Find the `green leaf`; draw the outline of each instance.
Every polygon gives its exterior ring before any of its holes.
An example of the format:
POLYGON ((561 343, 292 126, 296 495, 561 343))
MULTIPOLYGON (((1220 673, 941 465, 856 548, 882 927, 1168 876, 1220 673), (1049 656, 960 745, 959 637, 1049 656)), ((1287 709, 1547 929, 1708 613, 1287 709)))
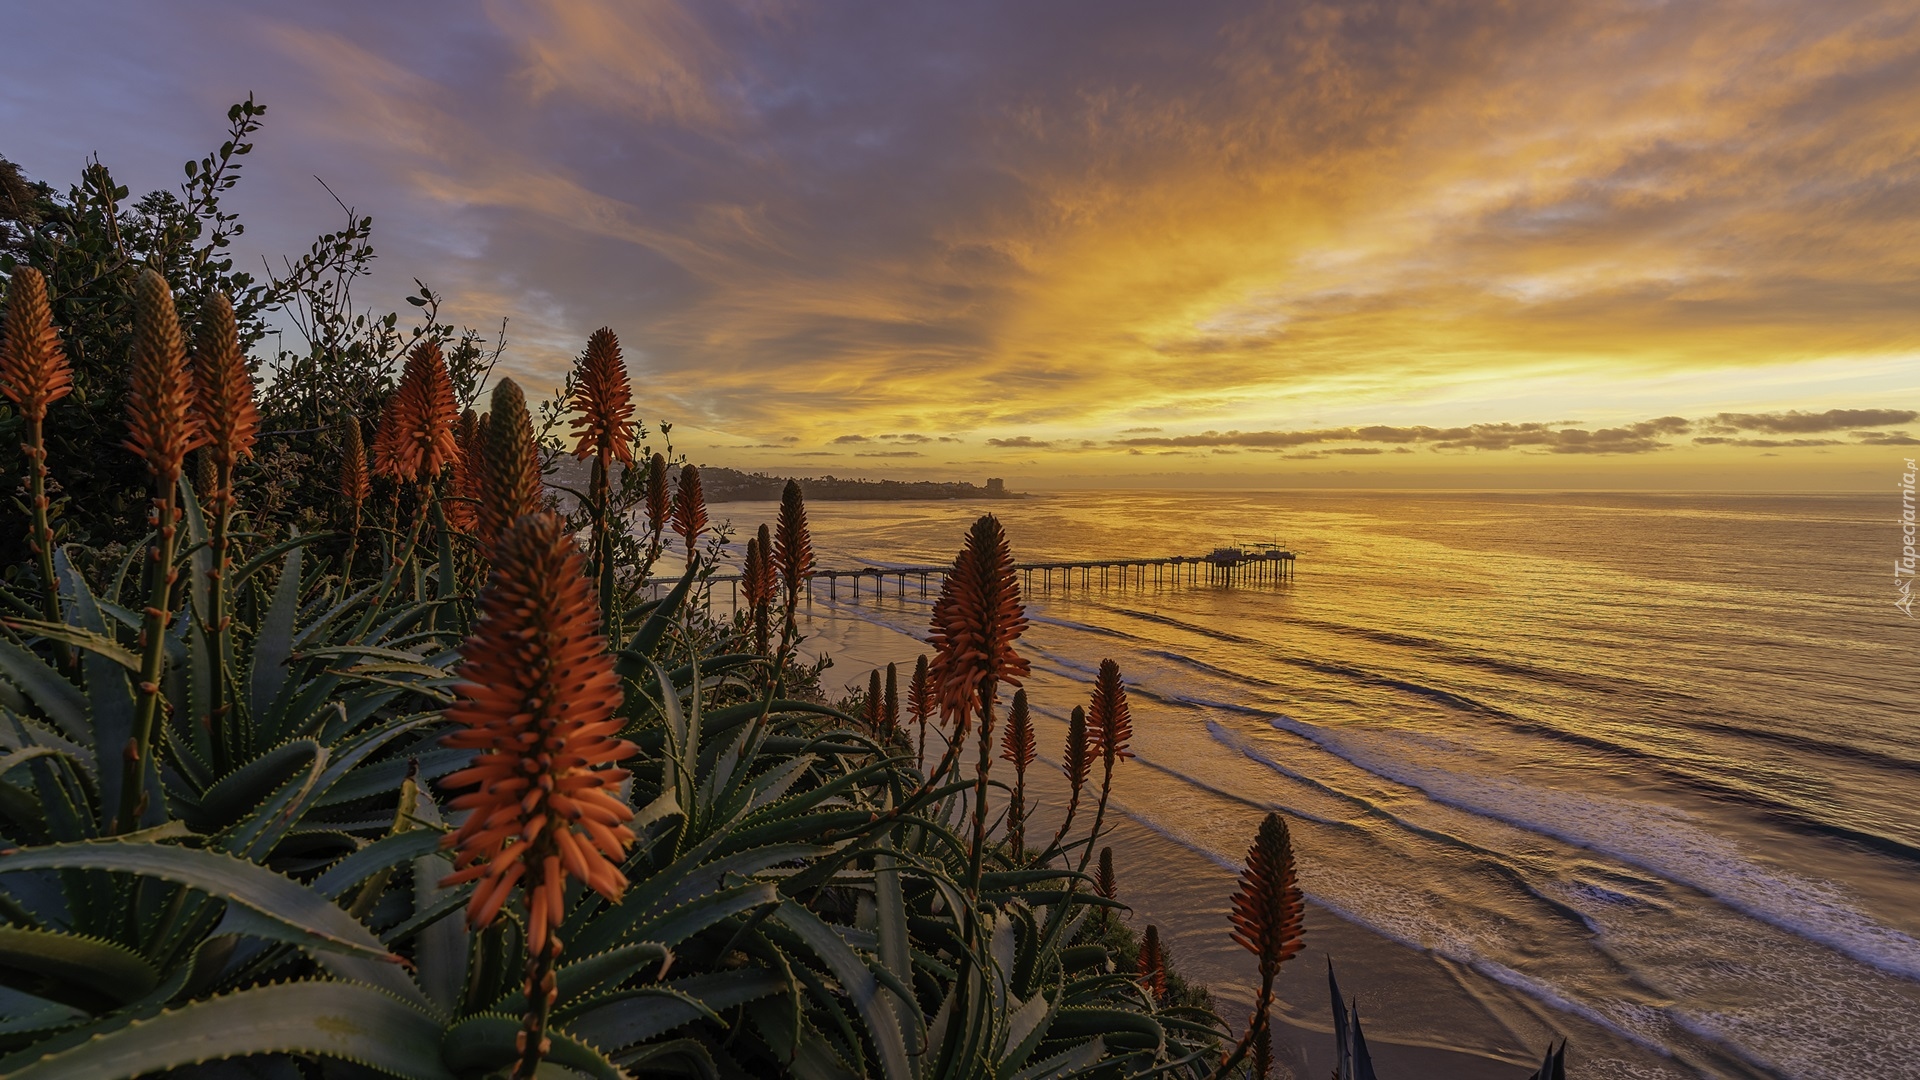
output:
POLYGON ((102 1023, 103 1033, 35 1060, 31 1049, 0 1061, 0 1069, 12 1080, 50 1080, 83 1077, 93 1080, 126 1080, 203 1062, 259 1054, 307 1054, 347 1060, 409 1080, 457 1080, 440 1056, 441 1027, 432 1018, 376 989, 349 983, 305 981, 256 988, 193 1003, 141 1021, 102 1023))
MULTIPOLYGON (((555 971, 555 985, 558 992, 557 1001, 564 1005, 621 983, 645 969, 657 968, 662 973, 671 962, 672 953, 665 945, 655 942, 645 942, 618 948, 563 965, 555 971)), ((526 1001, 524 990, 504 996, 492 1010, 509 1014, 525 1011, 526 1001)))
POLYGON ((93 734, 87 716, 87 699, 81 691, 39 657, 11 642, 0 638, 0 673, 19 687, 22 692, 36 704, 67 738, 86 746, 93 746, 93 734))
POLYGON ((440 834, 434 830, 416 829, 384 837, 344 857, 314 880, 310 888, 329 899, 337 899, 349 890, 380 871, 393 869, 409 861, 432 853, 438 849, 440 834))
MULTIPOLYGON (((0 968, 26 973, 61 984, 82 988, 91 996, 122 1004, 138 999, 158 984, 159 974, 142 956, 123 946, 90 937, 10 926, 0 926, 0 968)), ((49 988, 43 993, 63 1002, 68 997, 49 988)))
POLYGON ((241 912, 239 931, 308 948, 335 951, 383 960, 390 956, 366 927, 313 890, 264 867, 212 851, 149 843, 105 841, 28 848, 0 858, 0 875, 31 870, 84 869, 128 873, 172 882, 229 902, 229 917, 241 912))
POLYGON ((300 590, 303 548, 295 547, 288 550, 280 580, 276 586, 271 604, 260 626, 253 651, 251 669, 250 713, 263 728, 269 727, 268 712, 288 679, 287 661, 291 657, 300 590))
POLYGON ((22 630, 79 647, 116 663, 131 671, 138 672, 142 662, 131 651, 110 637, 77 627, 39 620, 15 618, 2 621, 11 629, 22 630))
MULTIPOLYGON (((520 1017, 489 1013, 464 1019, 446 1030, 442 1043, 442 1054, 447 1066, 462 1072, 485 1072, 510 1067, 519 1057, 514 1041, 521 1029, 520 1017)), ((551 1049, 545 1061, 579 1071, 599 1080, 627 1080, 627 1074, 598 1051, 579 1040, 550 1027, 551 1049)))
POLYGON ((833 975, 864 1021, 877 1053, 879 1063, 887 1080, 910 1080, 913 1072, 908 1062, 900 1025, 891 1009, 880 1000, 880 982, 862 959, 854 953, 836 930, 793 901, 786 901, 770 917, 799 936, 833 975))
POLYGON ((659 645, 672 625, 696 578, 697 566, 690 565, 684 575, 665 599, 655 606, 645 621, 616 659, 616 666, 622 676, 637 681, 645 675, 647 667, 659 645))
MULTIPOLYGON (((724 1027, 724 1022, 714 1009, 693 996, 670 986, 648 986, 622 992, 563 1022, 567 1031, 596 1045, 615 1049, 628 1047, 658 1036, 690 1022, 705 1018, 724 1027)), ((762 973, 768 982, 784 983, 768 973, 762 973)))
POLYGON ((256 807, 274 790, 305 769, 311 769, 323 756, 323 748, 313 740, 301 739, 273 748, 227 775, 211 787, 201 799, 198 808, 187 815, 189 823, 200 833, 215 833, 237 822, 256 807))

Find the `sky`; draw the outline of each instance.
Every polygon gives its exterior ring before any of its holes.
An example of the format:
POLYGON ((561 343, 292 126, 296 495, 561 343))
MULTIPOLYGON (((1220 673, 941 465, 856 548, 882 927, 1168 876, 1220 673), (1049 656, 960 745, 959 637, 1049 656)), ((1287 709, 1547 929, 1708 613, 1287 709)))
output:
POLYGON ((95 153, 137 192, 180 182, 182 162, 218 144, 226 105, 252 93, 270 109, 233 204, 249 223, 242 258, 296 254, 342 216, 316 177, 373 222, 380 271, 360 297, 391 310, 418 277, 443 294, 456 322, 508 331, 503 369, 540 396, 602 324, 619 333, 644 417, 673 422, 676 446, 698 462, 785 473, 981 479, 1031 486, 1307 486, 1874 490, 1894 485, 1920 433, 1920 2, 1595 0, 1251 2, 1097 0, 793 3, 776 0, 487 0, 483 2, 63 3, 10 6, 0 44, 0 154, 63 188, 95 153))

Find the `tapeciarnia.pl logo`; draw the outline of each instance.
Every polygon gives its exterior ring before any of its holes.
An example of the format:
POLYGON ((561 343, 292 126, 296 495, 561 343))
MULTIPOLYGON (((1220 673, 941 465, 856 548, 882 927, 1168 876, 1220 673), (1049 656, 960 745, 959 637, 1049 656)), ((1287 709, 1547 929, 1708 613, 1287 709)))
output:
POLYGON ((1916 512, 1915 499, 1916 459, 1905 459, 1905 468, 1899 488, 1902 494, 1902 557, 1896 560, 1894 577, 1898 597, 1893 604, 1910 618, 1914 619, 1912 588, 1916 567, 1916 512))

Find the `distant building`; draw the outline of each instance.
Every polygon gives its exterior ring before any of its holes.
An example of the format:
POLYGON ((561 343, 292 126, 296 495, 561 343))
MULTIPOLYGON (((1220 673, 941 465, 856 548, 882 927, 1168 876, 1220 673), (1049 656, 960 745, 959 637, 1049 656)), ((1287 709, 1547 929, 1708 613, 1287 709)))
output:
POLYGON ((986 493, 990 497, 1003 497, 1006 493, 1003 478, 987 478, 985 486, 986 493))

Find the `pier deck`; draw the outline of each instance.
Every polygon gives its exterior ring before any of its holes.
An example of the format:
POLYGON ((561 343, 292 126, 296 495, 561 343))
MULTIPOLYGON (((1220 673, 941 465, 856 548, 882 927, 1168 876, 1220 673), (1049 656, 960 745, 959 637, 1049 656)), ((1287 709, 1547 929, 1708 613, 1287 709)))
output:
MULTIPOLYGON (((1058 583, 1062 588, 1146 585, 1150 576, 1153 584, 1203 583, 1227 585, 1290 581, 1294 579, 1296 555, 1290 550, 1269 546, 1252 549, 1223 547, 1205 555, 1015 563, 1025 592, 1031 592, 1036 584, 1048 592, 1058 583)), ((896 595, 905 595, 911 584, 917 586, 919 595, 928 595, 951 569, 943 565, 816 569, 811 576, 808 597, 811 601, 812 587, 824 580, 830 598, 837 599, 839 584, 848 583, 856 600, 861 594, 861 582, 871 580, 873 595, 882 597, 889 578, 896 584, 896 595)), ((710 580, 715 584, 727 583, 737 592, 739 574, 715 573, 710 580)))

